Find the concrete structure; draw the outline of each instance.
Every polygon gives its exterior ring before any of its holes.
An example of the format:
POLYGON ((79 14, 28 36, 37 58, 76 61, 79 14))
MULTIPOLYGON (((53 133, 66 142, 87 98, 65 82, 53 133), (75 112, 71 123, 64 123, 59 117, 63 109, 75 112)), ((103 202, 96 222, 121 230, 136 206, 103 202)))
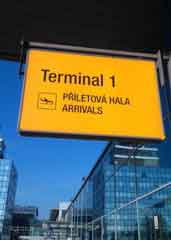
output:
POLYGON ((59 213, 57 221, 62 222, 60 221, 64 221, 64 218, 66 211, 68 208, 70 204, 70 202, 59 202, 59 213))

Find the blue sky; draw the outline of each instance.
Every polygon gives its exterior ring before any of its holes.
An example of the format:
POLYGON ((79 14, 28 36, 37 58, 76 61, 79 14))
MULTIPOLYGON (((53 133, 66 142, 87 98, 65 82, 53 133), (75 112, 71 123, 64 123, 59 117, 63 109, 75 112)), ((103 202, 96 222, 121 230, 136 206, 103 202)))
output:
MULTIPOLYGON (((89 141, 65 139, 23 137, 18 134, 17 129, 17 125, 21 93, 23 80, 18 77, 19 63, 1 60, 0 65, 0 136, 5 138, 6 144, 6 157, 14 160, 18 173, 18 183, 16 199, 16 204, 27 205, 34 205, 39 207, 40 218, 48 217, 49 209, 56 207, 59 201, 66 201, 71 199, 80 187, 83 177, 87 175, 97 159, 99 155, 104 148, 107 142, 103 141, 89 141)), ((171 147, 170 143, 171 139, 171 134, 167 132, 168 139, 158 146, 160 150, 161 161, 161 165, 171 167, 171 147)))
POLYGON ((56 207, 59 201, 63 201, 70 200, 79 188, 83 177, 87 175, 89 171, 106 145, 106 142, 102 141, 90 141, 48 138, 41 138, 23 137, 18 134, 17 129, 17 125, 22 85, 23 80, 18 77, 19 63, 7 61, 0 61, 0 74, 1 72, 0 82, 0 136, 5 138, 6 144, 6 157, 14 160, 18 173, 18 183, 16 199, 17 204, 38 206, 41 218, 48 217, 49 209, 56 207))

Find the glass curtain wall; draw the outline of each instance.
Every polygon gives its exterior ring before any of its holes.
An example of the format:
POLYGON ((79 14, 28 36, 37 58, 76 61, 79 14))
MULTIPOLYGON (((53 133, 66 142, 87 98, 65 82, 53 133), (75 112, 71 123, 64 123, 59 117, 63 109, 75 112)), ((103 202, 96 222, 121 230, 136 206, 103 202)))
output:
MULTIPOLYGON (((87 239, 91 240, 100 239, 104 239, 108 240, 118 239, 122 232, 126 232, 125 239, 140 239, 140 226, 149 213, 148 218, 163 219, 163 222, 170 220, 169 213, 158 208, 158 215, 153 211, 153 215, 148 211, 141 211, 141 207, 138 202, 125 209, 119 214, 110 214, 114 209, 118 209, 125 204, 145 194, 150 192, 166 183, 171 182, 171 169, 160 168, 159 163, 158 149, 151 146, 146 147, 142 146, 132 146, 129 144, 110 143, 106 148, 93 168, 69 207, 67 212, 67 216, 70 216, 69 221, 72 227, 71 232, 71 239, 87 239)), ((152 199, 153 204, 159 201, 158 200, 159 196, 156 194, 152 199)), ((165 198, 164 192, 161 192, 161 199, 165 198)), ((170 201, 170 195, 167 195, 168 201, 170 201)), ((145 228, 144 232, 148 232, 145 228)), ((157 240, 152 238, 149 240, 157 240)), ((149 208, 149 203, 147 209, 149 208)))
POLYGON ((2 160, 0 160, 0 239, 9 239, 10 235, 10 229, 12 218, 12 212, 14 207, 15 195, 16 191, 17 177, 16 170, 12 162, 12 161, 4 159, 2 160))

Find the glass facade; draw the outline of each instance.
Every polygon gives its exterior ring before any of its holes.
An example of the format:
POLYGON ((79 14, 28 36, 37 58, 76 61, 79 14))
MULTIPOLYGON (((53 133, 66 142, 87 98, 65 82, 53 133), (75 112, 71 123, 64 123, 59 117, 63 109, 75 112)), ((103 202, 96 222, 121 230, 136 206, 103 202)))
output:
POLYGON ((151 146, 134 146, 116 143, 110 143, 106 148, 91 171, 87 178, 76 195, 69 207, 66 215, 66 219, 70 224, 71 228, 70 235, 71 239, 108 239, 112 240, 129 239, 131 240, 138 239, 144 240, 171 239, 171 192, 170 185, 165 189, 164 185, 171 182, 171 169, 160 168, 159 162, 158 149, 151 146), (141 199, 146 193, 146 197, 141 199))
POLYGON ((4 141, 1 137, 0 139, 0 159, 2 159, 4 155, 4 151, 5 147, 4 141))
POLYGON ((17 175, 16 170, 12 161, 10 160, 5 159, 1 159, 0 162, 0 239, 9 239, 10 237, 10 229, 12 217, 12 213, 14 206, 15 197, 17 180, 17 175))

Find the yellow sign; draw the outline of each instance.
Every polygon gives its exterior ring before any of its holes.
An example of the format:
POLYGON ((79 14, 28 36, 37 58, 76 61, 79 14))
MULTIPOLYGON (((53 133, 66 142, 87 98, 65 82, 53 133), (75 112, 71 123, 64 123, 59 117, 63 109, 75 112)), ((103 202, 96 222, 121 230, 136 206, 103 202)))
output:
POLYGON ((19 131, 22 133, 67 134, 85 136, 114 138, 112 137, 129 138, 163 140, 165 137, 162 120, 160 101, 155 61, 147 60, 126 58, 109 56, 102 56, 79 53, 72 53, 66 52, 30 49, 28 53, 27 60, 24 89, 19 122, 19 131))

